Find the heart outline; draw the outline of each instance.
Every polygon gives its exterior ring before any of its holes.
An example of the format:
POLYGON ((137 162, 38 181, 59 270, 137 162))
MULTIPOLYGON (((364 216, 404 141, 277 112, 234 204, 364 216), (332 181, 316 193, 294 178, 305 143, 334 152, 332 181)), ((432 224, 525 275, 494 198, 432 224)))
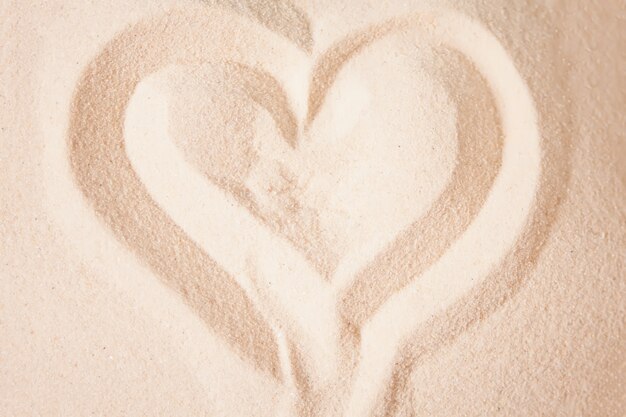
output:
POLYGON ((552 169, 551 171, 553 171, 552 169))

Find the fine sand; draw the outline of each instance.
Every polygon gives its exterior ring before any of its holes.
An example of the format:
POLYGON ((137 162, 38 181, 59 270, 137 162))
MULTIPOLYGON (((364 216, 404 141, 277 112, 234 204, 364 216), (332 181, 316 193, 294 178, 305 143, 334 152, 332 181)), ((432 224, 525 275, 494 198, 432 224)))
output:
POLYGON ((484 2, 469 0, 393 2, 209 1, 162 0, 89 2, 57 0, 33 4, 8 0, 0 6, 0 165, 0 415, 161 415, 325 417, 460 416, 623 416, 626 412, 626 172, 624 53, 626 7, 622 2, 510 1, 484 2))

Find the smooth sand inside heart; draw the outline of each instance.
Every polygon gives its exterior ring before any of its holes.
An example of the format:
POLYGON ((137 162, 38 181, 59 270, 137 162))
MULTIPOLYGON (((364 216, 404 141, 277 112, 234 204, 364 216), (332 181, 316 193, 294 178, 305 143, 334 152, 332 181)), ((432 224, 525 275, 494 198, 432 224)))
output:
POLYGON ((127 111, 127 122, 137 124, 131 130, 140 132, 143 126, 157 124, 182 152, 189 164, 243 205, 261 222, 284 237, 311 259, 332 272, 345 256, 360 264, 390 243, 400 231, 422 216, 440 194, 449 180, 457 158, 456 106, 441 83, 428 69, 433 50, 409 34, 398 34, 381 40, 345 64, 329 89, 325 103, 309 127, 297 117, 289 100, 300 91, 290 91, 279 77, 271 74, 251 75, 235 63, 213 62, 191 67, 169 66, 146 78, 139 84, 127 111), (155 114, 154 105, 166 110, 166 119, 139 117, 155 114), (263 101, 256 99, 255 94, 264 97, 263 101))

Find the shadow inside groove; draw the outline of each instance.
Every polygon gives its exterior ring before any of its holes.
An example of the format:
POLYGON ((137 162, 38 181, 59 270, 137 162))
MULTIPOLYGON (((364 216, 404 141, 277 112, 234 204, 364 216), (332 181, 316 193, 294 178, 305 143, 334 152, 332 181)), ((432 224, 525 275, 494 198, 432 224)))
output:
POLYGON ((440 81, 457 107, 457 129, 458 151, 456 164, 448 185, 426 213, 402 232, 396 240, 361 271, 342 297, 340 308, 343 318, 357 329, 393 294, 416 278, 438 259, 465 230, 481 209, 501 165, 503 135, 494 99, 486 82, 467 58, 455 50, 440 48, 429 68, 435 78, 440 81))
POLYGON ((196 14, 192 20, 184 14, 178 22, 171 16, 167 25, 158 20, 138 24, 110 42, 86 70, 77 86, 73 102, 69 127, 69 155, 71 166, 77 185, 98 215, 118 239, 131 249, 166 285, 175 290, 208 327, 258 368, 280 379, 280 369, 274 335, 264 319, 237 282, 187 236, 155 203, 133 169, 125 151, 123 127, 126 107, 139 81, 168 63, 188 63, 198 59, 194 49, 175 48, 175 45, 188 44, 203 48, 198 36, 206 36, 206 27, 214 22, 208 17, 196 14))

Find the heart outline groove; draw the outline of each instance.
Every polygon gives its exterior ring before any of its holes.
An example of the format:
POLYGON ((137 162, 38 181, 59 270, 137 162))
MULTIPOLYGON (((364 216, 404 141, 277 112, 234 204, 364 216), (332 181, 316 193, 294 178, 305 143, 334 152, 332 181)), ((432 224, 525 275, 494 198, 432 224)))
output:
MULTIPOLYGON (((193 311, 255 367, 291 384, 302 400, 297 412, 302 415, 317 415, 313 404, 328 397, 335 387, 314 386, 325 376, 310 376, 322 359, 306 359, 311 352, 296 345, 299 338, 314 345, 320 341, 310 340, 292 311, 281 311, 281 317, 273 317, 271 312, 281 310, 281 306, 269 308, 274 294, 263 292, 251 278, 245 284, 208 255, 202 239, 195 239, 154 200, 154 194, 127 154, 123 121, 126 108, 136 85, 146 76, 168 62, 191 64, 204 61, 198 55, 209 56, 216 51, 212 44, 231 44, 237 56, 237 42, 264 44, 261 40, 235 31, 213 32, 214 38, 206 39, 207 26, 221 19, 238 20, 208 8, 191 8, 168 16, 178 23, 167 25, 172 41, 166 45, 156 45, 150 41, 151 29, 163 26, 160 19, 141 22, 112 41, 86 71, 75 94, 69 133, 70 162, 76 183, 92 207, 117 238, 126 244, 170 287, 180 294, 193 311), (188 56, 170 46, 187 41, 196 47, 188 56), (102 97, 98 104, 89 99, 95 96, 102 97), (145 60, 132 60, 139 53, 145 60)), ((415 300, 415 284, 446 253, 455 250, 456 243, 481 213, 501 175, 504 163, 498 162, 512 155, 504 143, 518 133, 516 127, 536 117, 531 97, 528 120, 517 120, 510 109, 496 122, 502 131, 493 142, 479 142, 478 149, 465 145, 475 153, 462 151, 450 185, 439 197, 425 219, 418 219, 356 276, 355 281, 342 290, 328 319, 340 321, 335 337, 346 350, 337 353, 339 362, 350 363, 349 386, 340 391, 335 410, 346 410, 347 415, 370 415, 373 409, 382 415, 394 415, 404 397, 398 387, 403 385, 404 374, 396 369, 389 375, 382 370, 376 387, 364 387, 363 369, 357 358, 371 351, 371 339, 382 322, 405 311, 389 305, 394 300, 405 307, 415 300), (482 188, 470 196, 471 209, 462 218, 451 216, 443 209, 465 204, 459 190, 465 190, 476 172, 482 188), (433 225, 447 224, 450 238, 429 253, 423 248, 430 243, 415 243, 419 237, 432 235, 433 225), (347 398, 355 385, 366 397, 347 398), (381 275, 395 277, 395 282, 380 280, 381 275), (414 245, 414 252, 403 253, 407 245, 414 245), (397 269, 403 261, 409 267, 397 269), (404 276, 392 274, 400 269, 404 276), (372 319, 381 313, 384 318, 372 319)), ((485 277, 450 300, 438 317, 459 322, 448 339, 452 339, 480 315, 489 310, 521 283, 519 278, 511 277, 487 292, 480 290, 486 283, 491 284, 526 260, 535 258, 555 214, 560 194, 545 186, 563 180, 567 169, 546 165, 542 157, 555 146, 543 144, 537 131, 537 147, 530 152, 530 166, 536 167, 535 180, 519 187, 526 192, 528 205, 520 216, 519 229, 500 257, 481 270, 485 277), (474 311, 466 311, 460 301, 470 299, 474 311)), ((469 60, 485 83, 494 82, 491 64, 475 62, 466 44, 455 31, 461 28, 469 38, 487 41, 497 56, 508 57, 495 38, 475 22, 450 11, 430 11, 395 19, 360 31, 331 47, 326 64, 323 56, 313 71, 312 80, 319 74, 332 74, 342 68, 329 65, 344 53, 344 62, 376 40, 398 31, 418 30, 448 45, 452 59, 469 60)), ((434 351, 442 342, 417 345, 415 340, 444 327, 442 321, 435 319, 411 324, 411 329, 399 329, 384 362, 410 363, 418 356, 434 351)), ((500 108, 508 95, 501 90, 504 81, 526 88, 510 60, 505 62, 507 78, 496 88, 493 100, 500 108)), ((324 93, 314 87, 325 83, 314 81, 305 123, 310 125, 324 100, 324 93)), ((248 69, 270 66, 277 55, 269 52, 264 62, 246 62, 247 57, 234 57, 248 69)), ((288 139, 295 137, 288 126, 282 127, 288 139)), ((282 41, 278 37, 272 40, 279 45, 282 41)))

